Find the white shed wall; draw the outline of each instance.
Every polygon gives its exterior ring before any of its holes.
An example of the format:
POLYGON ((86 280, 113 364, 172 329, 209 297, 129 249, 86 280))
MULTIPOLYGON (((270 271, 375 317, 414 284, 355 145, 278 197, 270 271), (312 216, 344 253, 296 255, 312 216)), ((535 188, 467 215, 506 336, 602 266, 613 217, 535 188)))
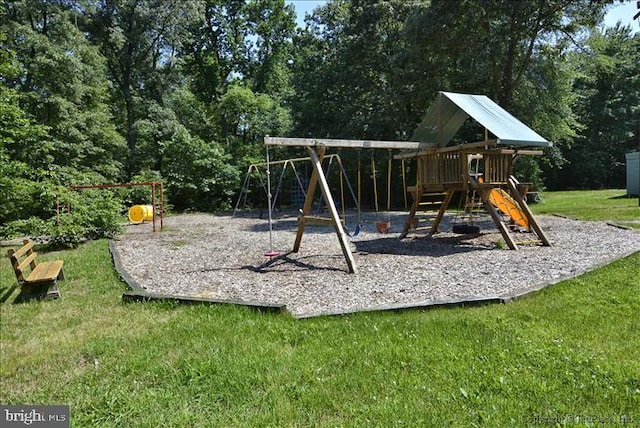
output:
POLYGON ((640 152, 635 152, 631 153, 626 153, 626 172, 627 194, 629 196, 636 196, 640 194, 640 152))

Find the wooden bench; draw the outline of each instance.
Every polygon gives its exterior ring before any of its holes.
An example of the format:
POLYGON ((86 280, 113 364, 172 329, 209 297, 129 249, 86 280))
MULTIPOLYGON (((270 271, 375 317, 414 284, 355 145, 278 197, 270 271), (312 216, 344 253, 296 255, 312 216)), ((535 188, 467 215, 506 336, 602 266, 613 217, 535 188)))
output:
POLYGON ((10 259, 21 290, 20 294, 21 298, 58 298, 60 295, 57 285, 57 280, 64 280, 63 267, 63 261, 59 260, 39 263, 36 260, 37 253, 33 251, 34 244, 26 238, 22 247, 17 250, 9 249, 8 254, 10 259))

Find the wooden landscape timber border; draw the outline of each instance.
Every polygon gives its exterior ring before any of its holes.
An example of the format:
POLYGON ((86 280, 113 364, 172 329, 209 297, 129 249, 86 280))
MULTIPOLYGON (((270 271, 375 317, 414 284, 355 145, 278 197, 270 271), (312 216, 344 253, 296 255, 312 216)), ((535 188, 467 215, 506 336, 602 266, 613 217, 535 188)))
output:
MULTIPOLYGON (((473 296, 458 298, 434 300, 428 300, 406 303, 393 303, 365 308, 358 308, 343 310, 336 310, 322 311, 291 316, 296 319, 304 319, 322 316, 335 316, 348 315, 359 312, 383 312, 390 311, 397 312, 409 310, 417 310, 421 311, 439 308, 473 307, 496 304, 508 304, 515 301, 532 296, 548 287, 579 276, 608 265, 613 262, 633 255, 637 251, 631 250, 617 256, 609 257, 595 265, 589 266, 580 271, 543 281, 514 291, 499 295, 473 296)), ((184 304, 223 304, 245 306, 263 313, 289 313, 285 304, 281 305, 263 302, 186 296, 166 295, 151 293, 147 292, 126 270, 122 264, 118 251, 113 241, 109 241, 109 248, 115 268, 123 282, 127 285, 129 290, 121 295, 124 303, 144 303, 154 301, 166 301, 184 304)))
POLYGON ((219 299, 203 297, 169 295, 150 293, 143 287, 127 272, 122 263, 118 252, 112 240, 109 240, 109 248, 114 266, 120 278, 127 286, 129 290, 122 295, 123 302, 127 303, 136 302, 165 301, 187 304, 224 304, 246 306, 257 310, 261 312, 281 312, 285 311, 285 306, 269 303, 253 301, 236 300, 228 299, 219 299))

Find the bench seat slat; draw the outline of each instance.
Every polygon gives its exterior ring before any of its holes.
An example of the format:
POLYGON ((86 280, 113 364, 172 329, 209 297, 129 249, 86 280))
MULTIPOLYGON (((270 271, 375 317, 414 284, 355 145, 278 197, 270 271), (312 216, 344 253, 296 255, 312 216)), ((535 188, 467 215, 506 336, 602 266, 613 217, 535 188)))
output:
POLYGON ((63 266, 63 261, 59 260, 58 261, 44 262, 39 263, 26 279, 26 283, 46 282, 54 280, 58 277, 63 266))

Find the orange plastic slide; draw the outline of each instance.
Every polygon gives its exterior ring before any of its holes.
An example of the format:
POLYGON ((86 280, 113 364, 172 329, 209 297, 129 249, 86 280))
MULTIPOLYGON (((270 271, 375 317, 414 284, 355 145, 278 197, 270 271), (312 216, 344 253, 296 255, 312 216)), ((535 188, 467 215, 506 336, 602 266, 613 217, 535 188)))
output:
POLYGON ((493 189, 489 195, 489 201, 503 213, 509 216, 515 223, 524 228, 529 229, 529 221, 524 212, 520 208, 517 203, 508 193, 501 189, 493 189))

